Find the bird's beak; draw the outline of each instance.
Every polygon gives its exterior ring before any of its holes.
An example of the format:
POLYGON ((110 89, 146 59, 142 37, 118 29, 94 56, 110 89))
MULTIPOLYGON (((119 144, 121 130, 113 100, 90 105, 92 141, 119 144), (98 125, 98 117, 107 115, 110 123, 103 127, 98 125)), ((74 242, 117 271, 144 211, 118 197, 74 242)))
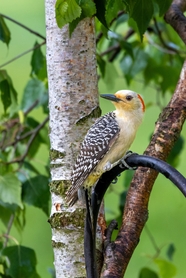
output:
POLYGON ((114 102, 118 102, 122 100, 121 99, 116 97, 115 95, 107 94, 101 94, 100 97, 110 100, 114 102))

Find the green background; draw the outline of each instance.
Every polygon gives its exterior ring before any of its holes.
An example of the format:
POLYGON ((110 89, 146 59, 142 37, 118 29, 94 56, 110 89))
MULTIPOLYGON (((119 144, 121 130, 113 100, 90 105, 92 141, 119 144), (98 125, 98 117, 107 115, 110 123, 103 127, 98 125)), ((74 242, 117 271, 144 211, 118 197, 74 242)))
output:
MULTIPOLYGON (((154 186, 151 196, 149 206, 149 217, 147 225, 156 243, 161 250, 160 257, 165 258, 165 254, 170 243, 174 243, 176 250, 173 258, 173 262, 177 268, 177 273, 176 278, 185 278, 186 268, 185 262, 186 258, 186 203, 185 199, 175 186, 163 176, 159 176, 154 186)), ((18 239, 21 244, 33 248, 36 252, 38 263, 37 269, 42 278, 48 278, 52 276, 48 273, 48 268, 53 267, 53 255, 51 245, 51 235, 50 226, 44 213, 38 209, 27 206, 26 215, 26 225, 22 235, 18 234, 16 230, 12 229, 11 235, 18 239)), ((16 1, 8 0, 0 0, 0 12, 9 16, 45 36, 44 1, 38 0, 20 0, 16 1)), ((99 82, 99 89, 100 93, 113 93, 120 89, 130 89, 142 94, 145 100, 146 104, 156 104, 156 92, 151 88, 144 88, 142 82, 132 82, 130 88, 128 88, 122 75, 119 71, 116 74, 111 63, 104 82, 99 82), (114 79, 114 83, 110 81, 114 79)), ((6 20, 6 22, 10 29, 12 38, 8 49, 4 44, 0 42, 0 65, 7 61, 33 46, 36 40, 40 40, 20 27, 6 20)), ((140 268, 145 266, 158 270, 152 259, 156 255, 156 251, 147 233, 147 229, 144 229, 138 246, 128 267, 125 277, 130 278, 138 277, 140 268)), ((158 116, 161 111, 155 105, 151 105, 146 111, 145 118, 140 128, 135 141, 131 147, 132 151, 142 154, 148 143, 153 130, 158 116)), ((4 67, 12 78, 15 87, 19 94, 20 100, 24 88, 28 80, 31 69, 30 65, 31 53, 4 67)), ((119 198, 119 193, 123 191, 123 181, 126 175, 122 175, 116 185, 112 185, 107 194, 106 199, 106 208, 108 221, 117 218, 118 214, 119 198)), ((44 166, 48 160, 48 151, 46 147, 42 146, 35 160, 35 162, 44 174, 44 166)), ((180 157, 180 161, 178 170, 186 177, 186 151, 185 147, 180 157)), ((114 106, 105 100, 100 99, 100 103, 103 113, 112 110, 114 106)), ((37 109, 32 115, 42 120, 43 117, 41 109, 37 109)), ((169 101, 170 95, 165 95, 164 104, 169 101)), ((186 139, 186 129, 184 127, 182 135, 186 139)), ((5 231, 5 227, 1 225, 0 230, 1 233, 5 231)), ((41 49, 45 52, 45 46, 41 49)))

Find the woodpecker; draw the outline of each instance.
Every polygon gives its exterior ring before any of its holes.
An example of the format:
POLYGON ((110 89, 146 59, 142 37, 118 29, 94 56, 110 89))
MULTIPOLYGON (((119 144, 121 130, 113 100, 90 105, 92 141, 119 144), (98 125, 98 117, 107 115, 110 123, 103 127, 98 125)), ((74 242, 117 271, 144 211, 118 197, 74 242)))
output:
POLYGON ((66 198, 67 202, 70 206, 74 205, 78 199, 78 190, 82 187, 89 190, 96 184, 103 173, 109 170, 119 163, 129 149, 135 137, 138 128, 142 121, 145 110, 145 105, 141 96, 133 91, 127 90, 120 90, 113 95, 105 94, 99 95, 103 98, 110 100, 115 106, 116 110, 108 113, 98 119, 91 127, 88 131, 81 146, 80 151, 73 169, 71 181, 73 182, 67 193, 66 198))

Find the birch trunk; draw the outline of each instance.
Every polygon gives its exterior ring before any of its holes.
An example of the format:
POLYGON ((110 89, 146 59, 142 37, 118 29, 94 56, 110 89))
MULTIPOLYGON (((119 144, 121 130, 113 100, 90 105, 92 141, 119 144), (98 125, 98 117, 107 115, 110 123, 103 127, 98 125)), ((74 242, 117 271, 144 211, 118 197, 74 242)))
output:
POLYGON ((94 20, 88 18, 80 22, 71 37, 69 39, 68 25, 61 29, 58 28, 55 18, 55 0, 46 0, 46 26, 47 48, 47 64, 49 88, 50 142, 51 180, 50 186, 51 190, 52 205, 51 214, 49 221, 52 229, 52 242, 54 254, 54 261, 56 273, 56 278, 75 277, 86 277, 85 271, 83 246, 84 234, 84 221, 85 209, 77 205, 70 208, 64 203, 65 192, 70 183, 71 171, 75 161, 79 147, 88 129, 100 114, 98 102, 97 80, 95 46, 95 39, 94 20))

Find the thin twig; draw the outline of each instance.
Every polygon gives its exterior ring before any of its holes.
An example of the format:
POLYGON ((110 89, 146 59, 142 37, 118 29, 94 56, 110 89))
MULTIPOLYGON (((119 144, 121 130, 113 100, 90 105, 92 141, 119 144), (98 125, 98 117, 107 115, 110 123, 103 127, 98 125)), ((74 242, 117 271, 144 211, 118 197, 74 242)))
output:
POLYGON ((177 50, 172 48, 172 49, 167 47, 163 47, 155 43, 150 36, 146 33, 145 36, 147 39, 148 43, 162 52, 165 53, 172 55, 174 55, 179 53, 177 50))
MULTIPOLYGON (((126 12, 124 11, 120 11, 119 13, 118 11, 117 17, 116 17, 111 21, 110 26, 121 16, 126 12)), ((99 32, 96 39, 96 44, 99 42, 103 35, 103 32, 99 32)))
MULTIPOLYGON (((1 141, 0 144, 0 149, 4 150, 9 146, 13 146, 18 142, 24 139, 33 133, 33 130, 29 131, 21 136, 18 136, 17 134, 16 139, 14 135, 15 140, 4 145, 6 138, 7 130, 11 128, 15 125, 19 123, 19 119, 18 118, 14 119, 13 124, 14 125, 9 125, 10 120, 12 123, 12 119, 8 120, 7 122, 3 123, 3 127, 4 126, 7 128, 1 132, 3 133, 4 131, 5 135, 1 141)), ((28 113, 30 113, 37 105, 39 101, 40 100, 36 100, 24 113, 23 111, 24 116, 28 115, 28 113)))
POLYGON ((144 228, 145 229, 148 236, 153 246, 156 251, 156 256, 158 256, 161 250, 160 249, 156 243, 156 242, 152 234, 148 228, 146 224, 144 228))
POLYGON ((0 64, 0 68, 1 68, 7 65, 21 57, 38 48, 47 43, 46 42, 45 40, 44 42, 43 42, 39 44, 38 44, 32 48, 24 52, 23 52, 20 54, 16 56, 10 60, 1 65, 0 64))
POLYGON ((173 53, 179 54, 178 50, 168 45, 167 44, 164 40, 162 36, 162 34, 157 23, 157 21, 155 17, 153 18, 157 33, 160 40, 160 41, 165 48, 169 50, 167 51, 175 52, 173 53))
POLYGON ((33 133, 30 138, 28 142, 26 150, 22 156, 11 161, 6 163, 6 164, 19 163, 23 162, 23 161, 27 155, 30 148, 34 140, 38 133, 42 128, 48 121, 49 120, 49 116, 47 116, 43 122, 34 129, 33 133))
POLYGON ((25 29, 31 33, 39 37, 44 40, 46 40, 46 38, 44 36, 33 30, 21 23, 11 18, 10 17, 0 13, 0 17, 1 16, 7 19, 16 24, 25 29))
POLYGON ((5 234, 4 234, 0 237, 4 237, 10 239, 14 241, 16 245, 19 245, 19 243, 13 236, 5 234))
POLYGON ((14 221, 15 216, 13 213, 10 217, 7 227, 7 230, 6 234, 2 235, 5 237, 5 241, 3 245, 4 248, 7 246, 9 238, 9 234, 14 221))
POLYGON ((120 45, 118 44, 115 45, 110 47, 104 51, 100 54, 101 57, 110 53, 114 51, 115 51, 119 50, 117 49, 120 48, 120 45))
POLYGON ((25 117, 28 113, 29 113, 38 105, 39 101, 38 98, 24 113, 23 111, 25 117))
MULTIPOLYGON (((109 58, 109 62, 112 62, 116 57, 119 53, 121 49, 121 47, 119 43, 117 44, 113 46, 112 46, 100 54, 100 56, 103 56, 112 52, 113 52, 112 56, 109 58)), ((125 41, 134 34, 134 30, 132 29, 133 28, 129 29, 127 33, 123 39, 123 41, 125 41)))

